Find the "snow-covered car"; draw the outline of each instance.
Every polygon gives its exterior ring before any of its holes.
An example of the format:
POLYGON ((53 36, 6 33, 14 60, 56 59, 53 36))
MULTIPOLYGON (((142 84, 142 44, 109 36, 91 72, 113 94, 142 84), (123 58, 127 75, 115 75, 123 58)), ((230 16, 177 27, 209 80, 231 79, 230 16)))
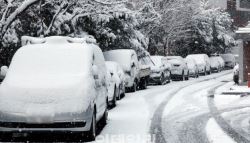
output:
POLYGON ((0 82, 2 82, 6 75, 7 74, 8 68, 7 66, 2 66, 0 70, 0 82))
POLYGON ((41 38, 25 37, 22 40, 29 44, 22 47, 16 52, 9 67, 6 77, 0 87, 0 133, 7 133, 23 135, 29 133, 49 132, 74 133, 80 133, 89 139, 94 140, 96 136, 97 121, 106 124, 108 112, 107 103, 108 105, 106 73, 107 72, 103 55, 101 49, 94 43, 91 44, 86 42, 86 38, 78 39, 56 36, 54 37, 41 38))
POLYGON ((222 57, 225 63, 225 68, 228 69, 233 69, 234 68, 236 64, 236 60, 233 54, 221 54, 220 56, 222 57))
POLYGON ((191 77, 198 78, 199 76, 199 71, 198 66, 195 60, 191 58, 186 58, 185 60, 187 64, 189 71, 189 76, 191 77))
POLYGON ((138 88, 139 81, 140 79, 139 74, 140 70, 139 63, 136 52, 134 50, 126 49, 121 49, 117 50, 113 50, 105 52, 104 51, 104 56, 107 62, 108 61, 112 61, 116 62, 122 67, 125 74, 125 85, 128 90, 132 92, 135 92, 138 88))
POLYGON ((151 61, 150 56, 149 54, 145 56, 141 58, 140 57, 139 64, 140 71, 139 73, 140 81, 139 85, 140 89, 146 89, 148 84, 149 84, 149 80, 151 72, 152 59, 151 61))
POLYGON ((214 72, 221 72, 223 68, 223 63, 222 65, 221 58, 218 56, 213 56, 215 57, 210 57, 211 71, 214 72))
POLYGON ((108 72, 108 76, 107 74, 108 80, 108 92, 109 102, 112 107, 116 106, 116 101, 117 99, 120 100, 122 95, 123 97, 125 94, 125 82, 124 73, 122 69, 117 62, 106 61, 106 65, 108 72))
POLYGON ((206 74, 211 74, 211 67, 210 60, 208 56, 209 55, 203 54, 191 54, 193 55, 189 55, 185 58, 187 59, 191 59, 190 58, 195 60, 198 66, 199 72, 199 74, 208 75, 206 74))
POLYGON ((186 61, 180 56, 167 56, 166 58, 169 63, 171 63, 171 78, 173 79, 177 79, 182 81, 184 80, 188 80, 189 78, 189 71, 186 61))
POLYGON ((222 70, 224 70, 225 66, 225 62, 221 56, 216 56, 220 63, 221 69, 222 70))
POLYGON ((151 65, 151 69, 152 71, 150 77, 150 83, 162 85, 168 82, 170 82, 171 78, 171 74, 170 67, 166 62, 165 57, 161 56, 151 56, 151 58, 153 62, 151 65))

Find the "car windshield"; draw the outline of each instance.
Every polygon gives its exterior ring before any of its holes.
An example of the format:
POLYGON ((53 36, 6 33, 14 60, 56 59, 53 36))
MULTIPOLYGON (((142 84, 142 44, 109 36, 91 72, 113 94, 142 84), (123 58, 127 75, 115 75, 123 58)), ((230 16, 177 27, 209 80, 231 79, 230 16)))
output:
POLYGON ((224 54, 226 55, 221 55, 222 58, 226 61, 234 61, 235 59, 233 55, 229 54, 224 54))
POLYGON ((155 56, 156 57, 152 56, 151 58, 155 66, 159 67, 162 66, 162 61, 163 57, 155 56))
POLYGON ((91 54, 91 50, 88 48, 81 48, 77 46, 75 47, 70 45, 70 48, 58 47, 53 47, 50 45, 42 45, 34 46, 30 45, 32 46, 25 47, 19 50, 15 56, 10 67, 10 71, 9 73, 11 77, 14 76, 24 77, 28 78, 31 76, 39 77, 54 76, 71 76, 85 74, 89 72, 92 58, 91 54))
POLYGON ((129 71, 131 67, 132 61, 132 54, 131 50, 115 50, 113 51, 105 52, 104 54, 106 61, 114 61, 120 64, 122 67, 124 71, 129 71))
POLYGON ((195 60, 197 64, 205 64, 205 60, 204 56, 200 55, 190 55, 192 56, 188 56, 188 58, 191 58, 195 60))

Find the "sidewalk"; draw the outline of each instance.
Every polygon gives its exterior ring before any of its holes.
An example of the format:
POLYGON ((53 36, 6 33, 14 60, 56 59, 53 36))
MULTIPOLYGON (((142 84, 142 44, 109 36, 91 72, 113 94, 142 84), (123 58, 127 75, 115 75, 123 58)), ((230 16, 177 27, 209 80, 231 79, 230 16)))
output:
POLYGON ((233 86, 229 88, 229 90, 221 92, 223 93, 221 94, 228 95, 237 95, 246 96, 250 95, 250 88, 246 87, 248 86, 243 86, 233 85, 233 86))

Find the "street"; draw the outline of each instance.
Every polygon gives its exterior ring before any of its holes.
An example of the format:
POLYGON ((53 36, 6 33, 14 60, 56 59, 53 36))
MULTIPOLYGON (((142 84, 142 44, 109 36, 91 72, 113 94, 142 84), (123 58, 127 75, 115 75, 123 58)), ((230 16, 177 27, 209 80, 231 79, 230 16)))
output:
MULTIPOLYGON (((109 143, 114 142, 139 143, 143 142, 170 143, 182 143, 189 142, 196 143, 217 142, 210 135, 213 125, 207 127, 207 124, 218 124, 222 131, 229 136, 224 138, 233 138, 236 142, 249 142, 249 137, 247 138, 249 134, 249 129, 240 129, 238 125, 242 122, 247 122, 244 114, 241 116, 230 116, 230 120, 224 119, 220 114, 227 112, 232 112, 246 107, 231 107, 225 108, 220 106, 220 109, 217 108, 214 102, 213 96, 208 96, 218 90, 231 86, 233 83, 231 82, 232 72, 230 71, 224 71, 224 72, 183 82, 173 82, 164 86, 154 87, 150 87, 146 90, 137 92, 138 93, 127 94, 125 98, 118 103, 117 107, 109 112, 109 116, 108 123, 99 136, 97 136, 96 142, 105 142, 109 143), (214 119, 216 123, 213 123, 214 119)), ((220 142, 223 138, 220 135, 220 142)), ((231 139, 228 139, 233 142, 235 142, 231 139)))

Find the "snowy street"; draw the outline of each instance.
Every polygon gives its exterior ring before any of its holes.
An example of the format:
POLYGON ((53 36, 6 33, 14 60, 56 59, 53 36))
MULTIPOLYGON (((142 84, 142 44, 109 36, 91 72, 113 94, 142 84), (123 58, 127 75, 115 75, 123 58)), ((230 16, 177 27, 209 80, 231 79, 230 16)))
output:
POLYGON ((84 0, 17 0, 0 0, 0 142, 74 142, 97 143, 250 143, 250 18, 250 0, 84 0))
POLYGON ((96 142, 105 142, 109 143, 116 142, 133 143, 150 142, 163 143, 172 142, 176 143, 195 142, 199 143, 202 142, 220 142, 224 141, 229 142, 245 142, 250 141, 243 136, 249 135, 249 128, 239 129, 242 122, 248 122, 245 114, 234 116, 239 109, 246 108, 245 113, 247 112, 246 107, 229 107, 226 105, 235 100, 239 99, 239 97, 219 98, 217 102, 218 108, 212 96, 208 96, 216 90, 216 94, 226 88, 232 86, 231 78, 232 74, 230 70, 225 72, 183 82, 173 82, 164 86, 156 87, 150 87, 146 90, 126 95, 125 99, 124 99, 118 103, 117 107, 109 112, 109 117, 108 124, 97 138, 96 142), (228 113, 224 118, 224 113, 228 113))

